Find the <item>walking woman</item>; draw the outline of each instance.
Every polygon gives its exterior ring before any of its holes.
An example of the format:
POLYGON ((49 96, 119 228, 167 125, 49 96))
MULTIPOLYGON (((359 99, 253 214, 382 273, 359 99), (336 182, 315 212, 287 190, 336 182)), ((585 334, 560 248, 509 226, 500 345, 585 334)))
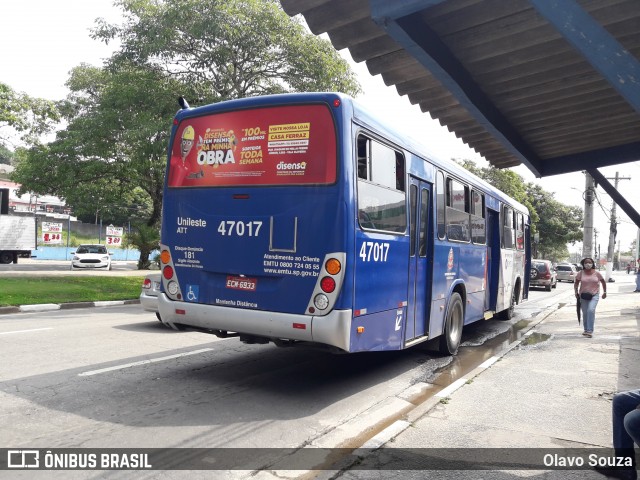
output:
POLYGON ((594 329, 596 307, 599 299, 600 287, 601 283, 603 290, 602 298, 605 299, 607 295, 607 286, 605 281, 601 274, 595 270, 595 263, 592 258, 586 257, 581 262, 583 269, 577 274, 574 285, 575 294, 577 299, 581 302, 581 306, 584 322, 584 330, 583 335, 590 338, 592 337, 594 329))

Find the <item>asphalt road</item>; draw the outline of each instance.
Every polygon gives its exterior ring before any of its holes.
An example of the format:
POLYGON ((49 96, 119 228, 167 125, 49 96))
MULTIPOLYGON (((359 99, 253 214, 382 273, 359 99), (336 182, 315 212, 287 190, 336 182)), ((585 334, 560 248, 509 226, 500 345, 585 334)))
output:
MULTIPOLYGON (((238 447, 358 446, 427 396, 451 383, 518 337, 539 312, 554 305, 570 292, 571 284, 561 284, 553 292, 533 291, 530 301, 517 308, 518 317, 508 322, 490 320, 465 328, 462 347, 457 358, 443 357, 421 346, 404 351, 347 355, 335 355, 308 349, 283 349, 270 345, 244 345, 235 338, 222 339, 198 333, 169 331, 138 305, 7 315, 0 316, 0 446, 8 448, 122 447, 141 448, 191 447, 195 448, 238 447)), ((58 472, 62 478, 118 478, 118 472, 58 472)), ((195 478, 190 475, 174 472, 169 478, 195 478)), ((148 478, 158 478, 158 472, 149 472, 148 478)), ((230 476, 243 476, 248 472, 235 472, 230 476)))

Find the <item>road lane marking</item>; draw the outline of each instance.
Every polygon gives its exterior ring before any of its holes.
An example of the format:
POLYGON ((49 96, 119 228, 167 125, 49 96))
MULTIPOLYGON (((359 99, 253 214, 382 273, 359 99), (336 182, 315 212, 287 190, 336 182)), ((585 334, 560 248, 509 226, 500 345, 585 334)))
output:
POLYGON ((50 330, 53 328, 51 327, 46 327, 48 328, 43 328, 24 330, 14 331, 4 332, 0 332, 0 335, 14 334, 17 333, 24 333, 37 331, 50 330))
POLYGON ((124 369, 142 365, 164 361, 178 358, 208 352, 214 349, 208 348, 198 350, 174 355, 173 355, 147 360, 109 367, 107 368, 89 371, 78 374, 80 376, 90 376, 112 371, 124 369))

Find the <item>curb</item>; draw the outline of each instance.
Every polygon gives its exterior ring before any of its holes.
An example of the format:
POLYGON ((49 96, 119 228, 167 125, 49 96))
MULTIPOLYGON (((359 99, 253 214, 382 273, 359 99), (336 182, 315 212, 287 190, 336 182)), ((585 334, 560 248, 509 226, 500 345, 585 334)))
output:
POLYGON ((58 304, 40 304, 16 306, 0 307, 0 315, 7 314, 42 312, 47 311, 64 310, 86 308, 137 304, 141 303, 139 299, 128 299, 130 300, 108 301, 82 302, 77 302, 58 304))

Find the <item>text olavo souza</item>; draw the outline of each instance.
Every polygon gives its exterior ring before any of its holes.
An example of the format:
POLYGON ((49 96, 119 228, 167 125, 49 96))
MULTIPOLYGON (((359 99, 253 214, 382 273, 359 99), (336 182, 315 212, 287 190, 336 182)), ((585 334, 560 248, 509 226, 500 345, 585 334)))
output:
MULTIPOLYGON (((595 454, 589 454, 587 461, 587 466, 592 467, 633 467, 632 461, 631 457, 602 456, 595 454)), ((548 467, 581 467, 585 466, 585 459, 580 456, 563 456, 556 454, 546 454, 543 458, 544 465, 548 467)))

